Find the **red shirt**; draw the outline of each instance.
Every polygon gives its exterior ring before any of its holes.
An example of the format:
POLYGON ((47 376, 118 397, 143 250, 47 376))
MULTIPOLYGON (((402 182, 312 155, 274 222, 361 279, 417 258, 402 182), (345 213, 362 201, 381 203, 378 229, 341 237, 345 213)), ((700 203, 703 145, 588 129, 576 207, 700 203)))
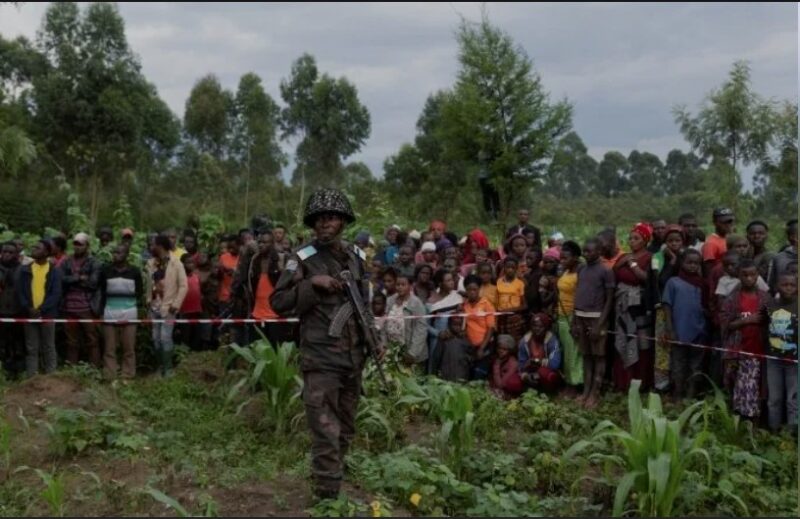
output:
MULTIPOLYGON (((740 329, 741 335, 741 342, 740 349, 744 352, 756 354, 764 354, 764 346, 762 325, 758 324, 749 324, 740 329)), ((746 317, 759 313, 759 296, 757 292, 750 292, 740 291, 739 298, 740 319, 746 317)))
MULTIPOLYGON (((629 264, 623 267, 615 268, 614 271, 617 282, 633 286, 638 286, 646 283, 638 279, 629 264)), ((632 260, 638 264, 639 269, 649 272, 652 253, 646 252, 637 259, 632 260)))
POLYGON ((195 271, 192 274, 187 276, 187 293, 181 307, 180 312, 185 314, 198 313, 202 313, 202 300, 199 277, 195 271))
POLYGON ((713 232, 711 235, 707 237, 702 249, 703 261, 713 261, 715 264, 721 261, 727 250, 727 246, 726 239, 713 232))
POLYGON ((501 390, 505 392, 507 396, 515 397, 524 391, 524 387, 518 371, 518 361, 513 355, 509 355, 505 360, 495 359, 492 368, 492 376, 490 380, 490 386, 501 390))

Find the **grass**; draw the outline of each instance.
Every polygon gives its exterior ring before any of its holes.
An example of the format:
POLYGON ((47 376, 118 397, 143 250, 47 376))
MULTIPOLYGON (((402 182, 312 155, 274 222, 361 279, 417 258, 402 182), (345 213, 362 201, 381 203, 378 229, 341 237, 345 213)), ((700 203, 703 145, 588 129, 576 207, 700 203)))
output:
POLYGON ((314 506, 310 498, 309 437, 302 417, 279 428, 274 425, 299 411, 292 379, 263 379, 270 364, 283 361, 258 352, 265 363, 256 377, 257 362, 245 362, 246 370, 225 371, 223 351, 188 356, 172 378, 143 377, 128 385, 102 383, 91 370, 75 369, 56 375, 67 397, 32 395, 26 382, 4 385, 5 416, 0 421, 0 467, 10 475, 0 480, 0 515, 289 515, 308 514, 330 516, 387 514, 444 515, 608 515, 634 509, 640 514, 751 515, 796 515, 796 444, 788 434, 771 435, 757 428, 751 435, 736 424, 716 394, 689 410, 646 397, 647 407, 624 395, 608 394, 597 411, 584 411, 568 400, 554 400, 532 393, 512 402, 497 401, 480 382, 461 386, 391 372, 393 393, 382 396, 370 379, 357 418, 359 430, 348 461, 346 496, 314 506), (630 492, 614 490, 607 481, 630 481, 630 492), (670 467, 664 480, 662 453, 670 453, 670 467), (696 447, 705 449, 711 461, 688 453, 696 447), (287 389, 276 401, 269 387, 287 389), (569 448, 580 441, 590 442, 582 450, 569 448), (241 393, 231 391, 244 376, 241 393))

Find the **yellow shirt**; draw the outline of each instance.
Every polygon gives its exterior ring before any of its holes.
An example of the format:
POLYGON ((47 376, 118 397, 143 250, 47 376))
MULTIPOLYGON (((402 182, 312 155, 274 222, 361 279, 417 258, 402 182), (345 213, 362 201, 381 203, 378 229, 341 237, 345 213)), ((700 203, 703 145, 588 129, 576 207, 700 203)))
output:
POLYGON ((505 278, 500 278, 497 282, 497 310, 502 311, 521 306, 525 288, 524 282, 518 278, 516 278, 510 283, 505 281, 505 278))
POLYGON ((573 273, 567 272, 562 275, 558 280, 557 284, 559 301, 558 306, 558 313, 563 316, 572 314, 574 309, 577 284, 577 272, 573 273))
POLYGON ((170 255, 179 261, 181 261, 181 257, 187 252, 184 248, 180 247, 176 247, 174 250, 170 251, 170 255))
POLYGON ((32 284, 31 288, 32 292, 32 304, 34 309, 38 309, 43 303, 45 298, 46 278, 50 268, 50 263, 48 262, 42 265, 35 262, 31 264, 32 278, 32 284))

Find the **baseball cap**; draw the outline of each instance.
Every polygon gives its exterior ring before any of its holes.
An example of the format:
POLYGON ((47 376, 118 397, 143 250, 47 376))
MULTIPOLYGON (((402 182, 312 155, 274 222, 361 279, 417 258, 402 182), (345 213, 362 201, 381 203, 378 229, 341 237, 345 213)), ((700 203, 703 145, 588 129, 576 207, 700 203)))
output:
POLYGON ((80 232, 75 235, 72 242, 88 243, 89 242, 89 238, 88 234, 82 232, 80 232))
POLYGON ((418 240, 421 238, 421 234, 417 229, 413 230, 408 233, 408 237, 412 239, 418 240))
POLYGON ((426 242, 421 245, 421 252, 435 252, 436 250, 436 246, 433 242, 429 241, 426 242))
POLYGON ((720 218, 731 219, 734 217, 734 212, 729 208, 725 207, 722 207, 714 209, 713 214, 714 219, 720 218))

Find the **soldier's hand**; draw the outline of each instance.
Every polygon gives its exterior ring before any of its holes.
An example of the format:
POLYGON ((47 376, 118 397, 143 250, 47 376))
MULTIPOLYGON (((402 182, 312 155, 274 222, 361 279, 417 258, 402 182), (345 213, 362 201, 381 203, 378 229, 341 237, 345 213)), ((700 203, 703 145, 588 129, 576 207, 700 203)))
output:
POLYGON ((337 292, 342 290, 342 286, 341 282, 330 276, 326 275, 316 275, 311 278, 312 286, 319 289, 325 290, 332 293, 337 292))

